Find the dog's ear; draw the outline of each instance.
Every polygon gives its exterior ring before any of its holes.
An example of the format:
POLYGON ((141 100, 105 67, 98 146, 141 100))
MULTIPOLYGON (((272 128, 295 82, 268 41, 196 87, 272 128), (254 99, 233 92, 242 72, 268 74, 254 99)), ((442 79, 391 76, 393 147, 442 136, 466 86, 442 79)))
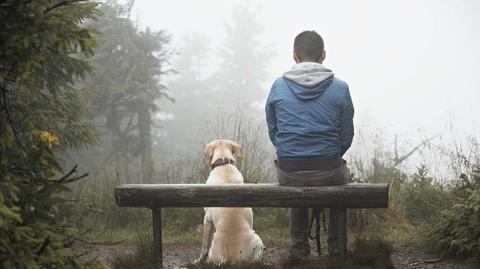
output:
POLYGON ((205 163, 208 165, 210 165, 212 160, 215 146, 215 144, 216 143, 212 142, 208 144, 207 144, 205 148, 204 154, 205 158, 205 163))
POLYGON ((243 157, 241 147, 240 145, 234 142, 231 142, 232 152, 236 158, 240 160, 243 157))

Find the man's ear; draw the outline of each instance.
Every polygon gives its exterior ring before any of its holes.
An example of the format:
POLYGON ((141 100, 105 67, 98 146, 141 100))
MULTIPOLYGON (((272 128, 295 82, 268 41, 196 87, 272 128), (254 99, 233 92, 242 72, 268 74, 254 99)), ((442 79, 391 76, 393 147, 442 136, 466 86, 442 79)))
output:
POLYGON ((241 146, 238 144, 234 142, 231 143, 232 149, 232 154, 234 154, 234 155, 238 160, 242 159, 243 155, 242 153, 241 146))
POLYGON ((212 160, 215 146, 215 144, 216 143, 212 142, 208 144, 207 144, 204 151, 205 163, 208 165, 210 165, 212 160))
POLYGON ((299 63, 299 59, 296 52, 294 50, 293 52, 293 58, 295 62, 295 63, 299 63))
POLYGON ((320 57, 320 61, 318 62, 323 63, 324 59, 325 61, 326 55, 326 51, 324 50, 321 55, 320 57))

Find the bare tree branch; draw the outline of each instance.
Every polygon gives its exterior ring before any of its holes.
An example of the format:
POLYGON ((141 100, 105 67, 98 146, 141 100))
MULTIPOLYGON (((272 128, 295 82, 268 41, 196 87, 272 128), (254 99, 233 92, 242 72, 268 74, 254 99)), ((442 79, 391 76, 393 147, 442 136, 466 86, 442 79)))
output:
POLYGON ((70 247, 77 241, 81 240, 81 236, 82 237, 88 233, 92 231, 92 229, 87 229, 87 230, 81 233, 77 236, 69 238, 64 244, 65 247, 70 247))
MULTIPOLYGON (((398 157, 397 139, 397 135, 395 135, 395 143, 394 147, 395 151, 394 163, 392 167, 390 168, 395 168, 396 166, 400 164, 408 158, 421 147, 425 145, 432 140, 441 135, 441 133, 440 133, 424 140, 406 154, 401 157, 398 157)), ((395 176, 390 183, 389 186, 389 196, 391 196, 393 187, 395 182, 395 176)))
POLYGON ((40 256, 43 252, 47 246, 50 242, 50 238, 51 237, 47 236, 40 247, 38 249, 36 252, 37 256, 40 256))
POLYGON ((89 175, 89 173, 85 173, 79 176, 73 177, 71 177, 73 174, 77 172, 78 165, 75 165, 70 171, 59 179, 57 180, 49 180, 50 182, 63 183, 70 183, 76 181, 89 175))
MULTIPOLYGON (((26 148, 21 140, 16 127, 12 119, 9 108, 8 99, 7 100, 8 85, 12 83, 10 79, 8 79, 9 76, 7 74, 7 78, 5 81, 3 86, 2 84, 1 93, 2 109, 3 109, 5 116, 7 122, 12 131, 16 141, 23 151, 28 154, 29 152, 26 148)), ((12 77, 14 67, 13 65, 9 73, 12 77)))
POLYGON ((441 133, 440 133, 424 140, 419 144, 411 150, 406 154, 400 157, 398 157, 397 144, 397 134, 395 137, 395 155, 393 168, 400 164, 404 161, 414 153, 421 147, 426 145, 429 142, 437 137, 441 135, 441 133))

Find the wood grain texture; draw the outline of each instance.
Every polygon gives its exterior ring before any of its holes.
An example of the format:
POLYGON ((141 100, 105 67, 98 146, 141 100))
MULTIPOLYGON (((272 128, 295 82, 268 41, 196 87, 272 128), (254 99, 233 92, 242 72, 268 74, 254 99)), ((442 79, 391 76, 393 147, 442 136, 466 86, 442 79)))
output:
POLYGON ((153 209, 152 210, 152 218, 153 228, 152 232, 153 238, 153 246, 154 256, 157 267, 158 268, 163 268, 163 261, 162 240, 162 213, 161 208, 155 208, 153 209))
POLYGON ((387 183, 367 184, 359 184, 353 183, 339 186, 280 186, 276 184, 234 184, 216 185, 194 184, 126 184, 116 187, 114 191, 117 205, 123 207, 142 207, 151 208, 174 207, 317 207, 322 208, 334 207, 357 208, 388 208, 388 196, 389 188, 387 183))

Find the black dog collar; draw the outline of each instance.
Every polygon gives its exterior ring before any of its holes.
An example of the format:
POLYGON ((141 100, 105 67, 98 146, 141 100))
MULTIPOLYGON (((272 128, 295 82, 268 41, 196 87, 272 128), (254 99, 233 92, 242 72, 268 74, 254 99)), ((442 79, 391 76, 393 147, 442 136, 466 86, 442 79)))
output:
POLYGON ((217 167, 220 166, 230 164, 234 165, 235 161, 231 159, 227 158, 220 158, 215 161, 215 162, 211 164, 211 168, 212 170, 217 167))

